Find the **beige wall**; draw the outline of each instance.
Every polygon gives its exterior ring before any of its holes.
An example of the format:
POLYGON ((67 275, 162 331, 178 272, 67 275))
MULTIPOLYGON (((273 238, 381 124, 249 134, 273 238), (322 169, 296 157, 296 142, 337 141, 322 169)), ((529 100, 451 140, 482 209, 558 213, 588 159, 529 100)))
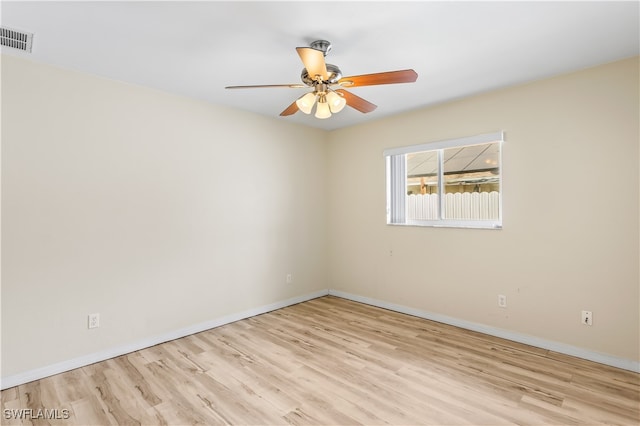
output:
POLYGON ((241 311, 326 289, 326 215, 325 211, 326 133, 139 87, 2 56, 2 377, 98 352, 241 311), (100 312, 102 327, 88 331, 87 314, 100 312), (294 284, 286 284, 286 273, 293 273, 294 284))
POLYGON ((328 286, 332 289, 468 321, 631 360, 639 360, 639 178, 639 114, 638 57, 584 71, 468 98, 359 126, 332 132, 329 139, 329 243, 328 286), (504 129, 503 168, 504 229, 482 230, 385 226, 385 172, 382 151, 386 148, 481 134, 504 129), (580 310, 593 310, 594 324, 591 328, 580 324, 580 310), (497 294, 507 295, 508 309, 497 307, 497 294))
POLYGON ((2 377, 9 376, 134 342, 230 314, 330 288, 638 361, 639 288, 638 59, 629 60, 328 133, 134 86, 2 56, 2 377), (478 134, 504 129, 504 229, 499 231, 385 226, 384 148, 478 134), (86 316, 95 311, 101 313, 101 328, 87 331, 86 316), (594 311, 594 327, 579 325, 580 310, 594 311), (497 308, 497 293, 509 296, 507 310, 497 308), (284 283, 288 272, 293 273, 294 284, 284 283), (576 180, 589 182, 579 185, 559 185, 576 180))

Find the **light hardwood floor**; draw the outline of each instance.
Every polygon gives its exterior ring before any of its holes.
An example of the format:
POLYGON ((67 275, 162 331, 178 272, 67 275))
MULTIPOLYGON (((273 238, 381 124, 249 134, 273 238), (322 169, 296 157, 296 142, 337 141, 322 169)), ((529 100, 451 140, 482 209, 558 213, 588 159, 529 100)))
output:
POLYGON ((638 374, 394 312, 328 296, 241 321, 99 363, 2 391, 3 424, 31 424, 31 420, 6 419, 7 410, 30 409, 34 417, 41 410, 68 410, 69 420, 35 420, 34 424, 122 425, 255 424, 387 424, 488 425, 517 424, 540 425, 640 424, 640 378, 638 374))

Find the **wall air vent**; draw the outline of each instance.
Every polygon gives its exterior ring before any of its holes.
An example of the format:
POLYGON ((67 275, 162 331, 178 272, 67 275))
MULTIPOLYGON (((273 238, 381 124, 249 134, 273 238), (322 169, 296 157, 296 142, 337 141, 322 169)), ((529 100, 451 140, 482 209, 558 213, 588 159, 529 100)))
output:
POLYGON ((0 35, 1 45, 27 52, 31 53, 32 48, 32 44, 33 34, 21 31, 11 29, 3 27, 0 27, 0 35))

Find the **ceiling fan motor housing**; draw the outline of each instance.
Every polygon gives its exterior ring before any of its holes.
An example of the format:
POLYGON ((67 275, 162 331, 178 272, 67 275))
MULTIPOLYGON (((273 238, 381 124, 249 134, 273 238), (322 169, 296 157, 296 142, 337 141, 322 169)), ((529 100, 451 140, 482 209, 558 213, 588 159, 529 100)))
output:
MULTIPOLYGON (((340 69, 336 66, 332 64, 326 64, 326 68, 327 70, 328 76, 327 80, 324 80, 323 83, 330 84, 336 84, 342 77, 342 73, 340 69)), ((308 71, 304 67, 301 73, 301 78, 304 83, 309 86, 313 86, 316 82, 316 80, 310 77, 308 71)))

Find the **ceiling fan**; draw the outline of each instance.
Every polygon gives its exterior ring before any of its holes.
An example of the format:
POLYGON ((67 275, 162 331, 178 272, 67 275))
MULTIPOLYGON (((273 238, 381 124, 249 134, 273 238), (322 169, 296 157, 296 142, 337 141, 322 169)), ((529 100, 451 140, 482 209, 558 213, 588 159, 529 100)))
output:
POLYGON ((245 86, 227 86, 226 89, 260 88, 276 88, 280 87, 295 88, 313 88, 312 92, 307 93, 299 98, 281 112, 279 116, 288 116, 294 114, 299 110, 309 115, 317 102, 315 117, 323 120, 340 111, 347 105, 363 113, 367 113, 375 110, 377 106, 347 91, 343 87, 353 87, 415 82, 418 76, 416 72, 411 69, 343 77, 340 69, 336 66, 325 62, 325 56, 331 49, 331 43, 325 40, 316 40, 310 44, 310 47, 298 47, 296 50, 304 65, 301 75, 302 84, 249 85, 245 86))

